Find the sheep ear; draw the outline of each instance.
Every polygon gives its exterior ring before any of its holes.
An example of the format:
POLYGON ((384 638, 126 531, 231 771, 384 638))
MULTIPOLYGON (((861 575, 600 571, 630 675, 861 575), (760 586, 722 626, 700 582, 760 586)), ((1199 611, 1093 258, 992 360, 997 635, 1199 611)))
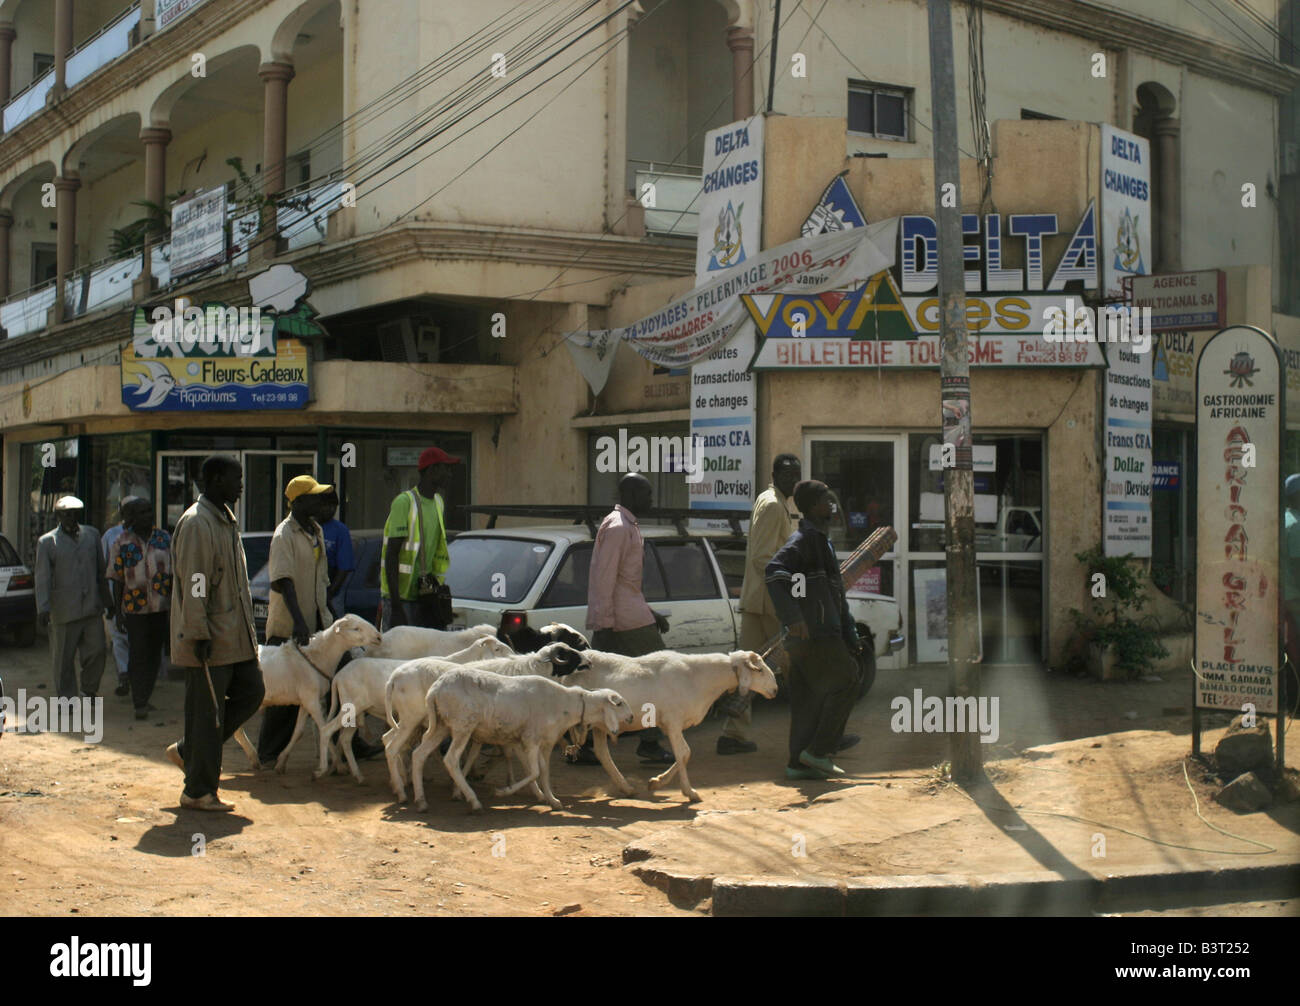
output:
POLYGON ((618 698, 615 694, 610 694, 607 698, 608 703, 613 707, 617 709, 619 702, 618 698))
POLYGON ((746 662, 751 671, 757 673, 761 673, 762 669, 762 659, 760 655, 752 651, 746 652, 746 662))

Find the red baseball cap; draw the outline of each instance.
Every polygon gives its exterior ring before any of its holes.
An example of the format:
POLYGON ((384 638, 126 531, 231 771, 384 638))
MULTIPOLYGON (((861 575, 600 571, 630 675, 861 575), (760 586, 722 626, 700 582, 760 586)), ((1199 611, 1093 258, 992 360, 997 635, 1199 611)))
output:
POLYGON ((437 464, 445 464, 452 465, 461 463, 461 458, 451 456, 438 447, 430 447, 422 451, 418 460, 418 470, 422 471, 429 466, 437 464))

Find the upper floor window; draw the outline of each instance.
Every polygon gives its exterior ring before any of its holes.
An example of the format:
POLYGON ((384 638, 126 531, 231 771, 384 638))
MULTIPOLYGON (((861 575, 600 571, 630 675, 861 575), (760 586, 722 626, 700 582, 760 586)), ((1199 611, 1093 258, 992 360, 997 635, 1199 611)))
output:
POLYGON ((38 80, 48 72, 53 69, 55 61, 53 54, 41 53, 33 53, 33 81, 38 80))
POLYGON ((851 80, 848 85, 848 131, 852 134, 890 140, 911 140, 909 126, 912 89, 867 84, 851 80))

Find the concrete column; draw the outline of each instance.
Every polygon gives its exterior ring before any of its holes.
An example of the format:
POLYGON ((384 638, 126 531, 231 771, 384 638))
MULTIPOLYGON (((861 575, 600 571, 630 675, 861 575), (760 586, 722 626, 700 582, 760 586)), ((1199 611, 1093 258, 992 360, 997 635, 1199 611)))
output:
POLYGON ((1181 270, 1181 221, 1180 120, 1169 117, 1155 119, 1153 131, 1158 148, 1159 184, 1157 191, 1158 203, 1158 260, 1153 270, 1157 272, 1172 272, 1181 270))
MULTIPOLYGON (((166 210, 166 151, 173 134, 167 127, 150 126, 141 130, 140 137, 145 147, 145 200, 166 210)), ((154 283, 151 268, 151 248, 159 232, 151 229, 146 238, 142 256, 142 272, 133 285, 133 289, 136 299, 142 299, 154 290, 154 283)))
MULTIPOLYGON (((258 73, 264 84, 264 132, 262 170, 263 193, 271 199, 283 190, 285 177, 285 160, 287 152, 287 87, 294 74, 294 68, 288 63, 270 62, 260 66, 258 73)), ((264 261, 275 256, 277 241, 272 238, 276 231, 277 212, 273 201, 263 206, 259 228, 259 237, 250 250, 250 261, 264 261)))
POLYGON ((81 183, 79 176, 76 172, 66 172, 64 176, 55 178, 57 231, 57 273, 56 296, 54 306, 54 320, 56 324, 65 320, 64 294, 66 281, 75 267, 76 223, 76 193, 81 183))
POLYGON ((10 279, 11 229, 14 219, 12 212, 5 209, 0 209, 0 301, 4 300, 10 292, 10 279))
POLYGON ((66 91, 66 61, 73 47, 73 0, 54 0, 55 5, 54 16, 54 66, 55 78, 51 94, 56 98, 66 91))
POLYGON ((733 122, 754 115, 754 33, 752 28, 736 26, 730 26, 726 32, 726 42, 732 54, 733 103, 733 122))
POLYGON ((295 73, 293 66, 286 63, 271 62, 263 64, 257 73, 264 84, 264 134, 262 168, 264 194, 271 197, 281 192, 284 187, 286 149, 287 141, 287 88, 295 73))
POLYGON ((164 127, 147 127, 141 130, 140 138, 145 147, 145 200, 160 206, 165 205, 166 148, 172 137, 171 131, 164 127))
POLYGON ((12 74, 12 44, 16 37, 16 30, 11 22, 0 23, 0 112, 8 102, 11 96, 12 74))

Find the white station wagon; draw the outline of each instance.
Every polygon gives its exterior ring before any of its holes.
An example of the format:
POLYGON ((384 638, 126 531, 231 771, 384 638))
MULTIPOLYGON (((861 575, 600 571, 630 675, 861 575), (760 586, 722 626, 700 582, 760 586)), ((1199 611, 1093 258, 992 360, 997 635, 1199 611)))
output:
MULTIPOLYGON (((471 506, 470 511, 498 516, 562 516, 581 511, 588 523, 486 529, 460 532, 449 542, 450 566, 446 581, 451 590, 457 625, 494 624, 511 634, 527 625, 536 628, 556 620, 585 632, 588 574, 597 523, 609 509, 587 507, 471 506)), ((641 523, 645 549, 642 590, 651 608, 670 619, 665 646, 683 652, 728 652, 737 648, 741 620, 738 609, 746 539, 740 532, 688 530, 680 519, 676 527, 641 523)), ((860 636, 872 644, 864 649, 863 695, 870 686, 879 660, 893 667, 904 644, 899 607, 892 597, 852 592, 848 604, 860 636)), ((680 513, 676 511, 654 511, 646 520, 680 513)))

